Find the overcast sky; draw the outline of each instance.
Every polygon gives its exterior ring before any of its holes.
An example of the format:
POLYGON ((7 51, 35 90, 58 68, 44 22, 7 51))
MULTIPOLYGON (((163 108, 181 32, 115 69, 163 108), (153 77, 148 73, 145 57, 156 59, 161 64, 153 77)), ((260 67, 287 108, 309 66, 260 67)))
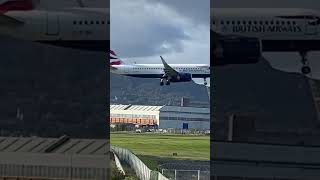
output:
POLYGON ((161 63, 160 54, 164 57, 168 63, 204 63, 209 64, 210 60, 210 1, 206 0, 197 1, 193 0, 115 0, 110 0, 111 10, 111 48, 116 52, 118 56, 130 62, 143 63, 161 63))
MULTIPOLYGON (((260 1, 254 0, 227 0, 219 1, 213 0, 210 7, 215 7, 217 8, 222 7, 229 8, 227 7, 240 8, 303 8, 316 10, 320 12, 320 2, 312 0, 302 0, 304 1, 296 0, 264 0, 260 1)), ((264 56, 272 66, 276 69, 288 72, 300 73, 301 66, 300 57, 298 53, 264 53, 264 56)), ((311 76, 316 79, 320 79, 320 52, 311 52, 307 55, 312 69, 312 73, 311 76)), ((319 30, 319 37, 320 35, 320 28, 319 30)))

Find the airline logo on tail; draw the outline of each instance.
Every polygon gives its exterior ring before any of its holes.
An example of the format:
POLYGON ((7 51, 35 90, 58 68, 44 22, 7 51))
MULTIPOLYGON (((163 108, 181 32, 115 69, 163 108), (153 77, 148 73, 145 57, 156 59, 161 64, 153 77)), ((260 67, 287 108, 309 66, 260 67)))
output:
POLYGON ((2 3, 0 3, 0 11, 1 13, 5 13, 9 11, 23 11, 34 10, 35 8, 35 2, 32 0, 7 0, 2 3))
POLYGON ((110 50, 110 68, 113 69, 118 69, 114 67, 112 66, 114 65, 120 65, 124 63, 119 59, 114 51, 110 50))

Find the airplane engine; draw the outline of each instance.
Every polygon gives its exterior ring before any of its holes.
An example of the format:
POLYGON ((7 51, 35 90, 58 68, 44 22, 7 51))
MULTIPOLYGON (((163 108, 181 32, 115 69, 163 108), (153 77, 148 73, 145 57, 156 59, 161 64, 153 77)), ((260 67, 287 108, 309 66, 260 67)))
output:
POLYGON ((176 77, 171 79, 170 81, 173 82, 187 82, 192 81, 192 74, 188 73, 178 73, 180 74, 176 77))
POLYGON ((250 64, 257 63, 261 57, 262 49, 261 41, 259 39, 255 38, 242 37, 232 36, 226 36, 224 37, 216 38, 215 43, 212 43, 211 51, 212 63, 213 66, 220 66, 232 64, 250 64))

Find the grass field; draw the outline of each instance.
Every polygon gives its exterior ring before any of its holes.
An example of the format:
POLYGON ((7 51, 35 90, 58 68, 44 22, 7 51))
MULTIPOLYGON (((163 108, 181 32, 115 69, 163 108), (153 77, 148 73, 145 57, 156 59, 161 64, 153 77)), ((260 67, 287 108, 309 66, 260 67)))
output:
POLYGON ((130 150, 137 155, 141 157, 145 157, 150 156, 164 158, 186 159, 193 160, 209 160, 210 156, 210 140, 209 136, 184 135, 180 135, 174 134, 174 135, 146 133, 141 134, 135 133, 111 133, 111 144, 115 146, 122 147, 130 150), (177 153, 177 156, 173 156, 173 153, 177 153))

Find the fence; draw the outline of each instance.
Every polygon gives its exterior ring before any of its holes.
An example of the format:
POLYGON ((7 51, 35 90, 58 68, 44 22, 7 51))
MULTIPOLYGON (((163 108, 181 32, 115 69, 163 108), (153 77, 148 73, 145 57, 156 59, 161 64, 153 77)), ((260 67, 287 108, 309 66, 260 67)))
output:
POLYGON ((210 180, 210 171, 192 170, 186 170, 166 169, 162 169, 162 174, 169 178, 171 180, 187 180, 185 179, 192 180, 210 180))
POLYGON ((138 178, 142 180, 169 180, 161 174, 159 172, 150 170, 140 159, 131 152, 130 151, 126 149, 113 146, 111 146, 111 150, 118 156, 120 160, 126 162, 135 172, 138 178))

